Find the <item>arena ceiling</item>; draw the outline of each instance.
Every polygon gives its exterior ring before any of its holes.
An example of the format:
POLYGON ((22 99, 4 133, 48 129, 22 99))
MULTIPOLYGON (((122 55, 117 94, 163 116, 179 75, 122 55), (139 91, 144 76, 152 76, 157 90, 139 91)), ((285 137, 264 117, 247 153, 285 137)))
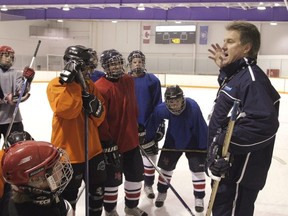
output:
POLYGON ((156 20, 175 21, 179 20, 184 21, 220 21, 241 20, 266 22, 277 21, 288 22, 288 7, 287 0, 279 1, 264 0, 260 1, 252 0, 188 0, 143 0, 139 1, 133 0, 0 0, 0 20, 30 20, 69 19, 80 19, 111 20, 156 20), (137 10, 141 2, 144 6, 146 10, 137 10), (69 7, 70 11, 62 11, 65 5, 69 7), (257 10, 259 6, 267 8, 264 10, 257 10))

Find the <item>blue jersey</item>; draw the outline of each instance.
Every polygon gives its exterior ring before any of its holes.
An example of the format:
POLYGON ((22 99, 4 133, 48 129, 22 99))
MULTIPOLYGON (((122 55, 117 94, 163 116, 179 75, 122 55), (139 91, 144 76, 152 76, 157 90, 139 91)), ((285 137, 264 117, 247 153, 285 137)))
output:
POLYGON ((167 107, 165 102, 158 105, 155 109, 146 123, 146 138, 149 139, 155 137, 156 132, 159 125, 164 119, 168 120, 168 125, 165 138, 164 146, 169 148, 178 149, 196 149, 207 150, 207 133, 208 129, 199 106, 193 99, 189 98, 185 98, 186 102, 186 106, 184 111, 179 115, 175 115, 170 112, 167 107))
POLYGON ((134 77, 136 98, 137 98, 138 110, 138 123, 144 126, 145 128, 145 123, 152 112, 156 106, 162 102, 161 85, 159 79, 153 74, 149 73, 145 73, 145 75, 140 77, 134 77))
POLYGON ((103 76, 105 75, 105 73, 101 71, 95 70, 90 74, 90 79, 94 82, 95 82, 103 76))

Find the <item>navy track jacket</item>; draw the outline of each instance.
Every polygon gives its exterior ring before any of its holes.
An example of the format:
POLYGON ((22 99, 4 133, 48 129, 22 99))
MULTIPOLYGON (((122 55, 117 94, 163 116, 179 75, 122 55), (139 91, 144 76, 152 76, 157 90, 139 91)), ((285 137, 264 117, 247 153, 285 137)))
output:
POLYGON ((231 140, 229 151, 231 153, 232 165, 226 178, 226 180, 239 183, 248 188, 259 190, 263 188, 265 184, 272 157, 276 133, 279 127, 278 116, 280 100, 280 96, 271 84, 269 79, 263 71, 256 65, 256 61, 252 59, 243 58, 221 69, 218 81, 221 81, 220 86, 215 103, 214 109, 209 123, 208 140, 208 145, 210 145, 219 128, 224 129, 224 133, 229 120, 229 114, 235 100, 240 101, 239 114, 235 124, 231 140))

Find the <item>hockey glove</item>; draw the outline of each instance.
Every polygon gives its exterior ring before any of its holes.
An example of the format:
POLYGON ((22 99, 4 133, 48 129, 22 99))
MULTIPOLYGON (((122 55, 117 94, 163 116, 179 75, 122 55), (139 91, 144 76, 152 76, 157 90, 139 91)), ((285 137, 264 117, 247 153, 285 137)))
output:
MULTIPOLYGON (((30 93, 25 93, 21 98, 20 102, 24 102, 25 101, 30 97, 30 93)), ((12 98, 13 103, 16 104, 18 102, 20 95, 16 94, 18 95, 13 95, 12 98)))
POLYGON ((67 62, 64 68, 60 74, 60 78, 59 80, 61 84, 68 83, 70 83, 74 81, 76 77, 78 72, 82 72, 81 71, 83 63, 80 61, 70 60, 72 61, 67 62))
POLYGON ((139 143, 140 145, 144 144, 145 140, 146 132, 146 130, 144 126, 140 124, 138 124, 138 133, 139 143))
POLYGON ((211 144, 208 148, 207 156, 206 161, 205 167, 206 169, 206 174, 214 180, 220 180, 221 177, 225 177, 223 176, 228 172, 231 165, 228 158, 226 157, 222 157, 222 147, 225 135, 225 133, 221 132, 223 133, 218 133, 214 138, 211 144))
POLYGON ((157 155, 159 150, 158 146, 158 142, 154 140, 153 140, 149 142, 144 144, 141 144, 141 146, 147 154, 149 156, 157 155))
POLYGON ((165 132, 165 122, 163 121, 159 126, 156 133, 156 141, 158 142, 162 140, 164 136, 165 132))
POLYGON ((86 113, 95 117, 100 117, 103 111, 103 107, 102 103, 95 95, 87 93, 88 92, 83 91, 82 93, 83 107, 86 113))
POLYGON ((118 150, 118 146, 112 141, 101 141, 104 154, 105 162, 107 165, 111 165, 117 167, 119 167, 121 162, 120 158, 120 154, 118 150))
POLYGON ((26 66, 23 71, 23 77, 27 79, 27 81, 29 84, 33 81, 35 74, 35 73, 34 69, 30 68, 27 66, 26 66))

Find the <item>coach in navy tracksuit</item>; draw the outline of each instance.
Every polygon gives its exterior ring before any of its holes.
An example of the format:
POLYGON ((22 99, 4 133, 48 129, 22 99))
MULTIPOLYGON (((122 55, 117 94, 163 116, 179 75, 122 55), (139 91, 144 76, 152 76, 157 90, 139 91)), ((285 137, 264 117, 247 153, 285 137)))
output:
POLYGON ((278 116, 280 96, 274 88, 265 74, 256 63, 257 56, 260 46, 260 34, 257 28, 252 24, 245 22, 232 22, 226 28, 227 31, 222 48, 217 44, 213 44, 209 50, 212 55, 208 57, 213 59, 220 68, 220 73, 218 81, 220 81, 220 86, 215 103, 214 109, 209 123, 208 140, 209 149, 206 164, 208 175, 213 178, 225 174, 225 177, 221 179, 212 211, 214 216, 228 216, 232 215, 241 216, 252 216, 254 211, 254 205, 259 191, 264 187, 271 162, 276 133, 279 127, 278 116), (230 158, 229 162, 221 158, 220 154, 229 118, 229 113, 235 100, 240 102, 238 113, 238 117, 235 124, 229 148, 230 158))

